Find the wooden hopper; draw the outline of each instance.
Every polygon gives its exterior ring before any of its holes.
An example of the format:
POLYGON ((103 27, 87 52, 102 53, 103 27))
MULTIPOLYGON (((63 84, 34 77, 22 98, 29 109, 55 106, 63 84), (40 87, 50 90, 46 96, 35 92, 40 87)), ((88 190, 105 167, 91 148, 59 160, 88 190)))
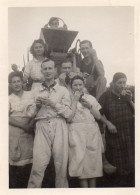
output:
POLYGON ((44 39, 48 46, 49 51, 57 52, 62 53, 67 53, 73 42, 78 33, 78 31, 72 31, 59 29, 55 29, 47 28, 49 29, 43 28, 42 27, 42 32, 44 36, 44 39))
POLYGON ((60 71, 60 66, 62 62, 65 58, 69 49, 71 46, 74 40, 78 33, 78 31, 72 31, 61 29, 42 28, 41 31, 41 37, 46 43, 48 47, 48 50, 50 54, 51 59, 53 59, 54 60, 57 67, 58 73, 59 75, 60 71))

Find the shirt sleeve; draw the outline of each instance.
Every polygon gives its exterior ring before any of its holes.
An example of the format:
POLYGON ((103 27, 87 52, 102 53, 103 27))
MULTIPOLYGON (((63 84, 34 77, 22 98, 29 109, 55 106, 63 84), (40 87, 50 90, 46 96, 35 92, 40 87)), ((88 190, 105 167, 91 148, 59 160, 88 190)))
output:
POLYGON ((94 97, 94 101, 92 105, 93 108, 99 111, 101 108, 101 106, 95 98, 94 97))
POLYGON ((99 111, 101 108, 101 106, 96 99, 97 98, 92 97, 94 96, 88 95, 87 95, 86 99, 87 97, 87 99, 90 103, 94 109, 99 111))
POLYGON ((100 112, 102 113, 100 114, 105 114, 106 116, 107 108, 107 102, 106 93, 105 93, 100 97, 99 102, 101 106, 100 112))
POLYGON ((27 116, 32 118, 33 117, 36 115, 36 111, 37 111, 35 102, 31 102, 33 103, 29 102, 31 103, 27 106, 26 111, 27 116))
POLYGON ((60 103, 56 103, 55 108, 57 113, 64 117, 65 118, 69 118, 69 117, 72 113, 72 111, 70 107, 71 104, 70 95, 67 89, 65 87, 63 90, 63 96, 60 103))
POLYGON ((35 94, 33 92, 29 92, 31 93, 29 98, 28 99, 28 104, 26 110, 26 112, 27 116, 32 117, 30 118, 35 117, 37 110, 35 100, 35 94))

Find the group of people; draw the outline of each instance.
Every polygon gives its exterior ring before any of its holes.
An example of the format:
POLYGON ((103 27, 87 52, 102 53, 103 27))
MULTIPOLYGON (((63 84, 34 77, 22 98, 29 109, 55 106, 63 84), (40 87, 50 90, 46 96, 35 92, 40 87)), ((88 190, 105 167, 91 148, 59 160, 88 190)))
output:
POLYGON ((102 62, 98 58, 96 52, 93 48, 91 41, 85 40, 80 43, 80 50, 84 58, 78 70, 73 72, 73 61, 69 58, 64 59, 61 65, 61 74, 57 78, 57 69, 54 61, 47 56, 47 48, 43 40, 39 39, 33 42, 30 51, 34 58, 25 66, 24 73, 16 70, 9 74, 9 86, 11 91, 9 97, 9 188, 41 188, 46 168, 48 167, 51 158, 53 159, 55 170, 55 188, 65 188, 69 187, 69 177, 78 179, 80 187, 96 187, 96 178, 102 177, 104 172, 104 178, 110 178, 110 182, 108 187, 134 187, 134 153, 134 105, 131 91, 126 88, 127 77, 124 73, 118 72, 114 75, 110 87, 106 89, 106 80, 104 76, 104 70, 102 62), (28 89, 29 81, 32 88, 28 89))

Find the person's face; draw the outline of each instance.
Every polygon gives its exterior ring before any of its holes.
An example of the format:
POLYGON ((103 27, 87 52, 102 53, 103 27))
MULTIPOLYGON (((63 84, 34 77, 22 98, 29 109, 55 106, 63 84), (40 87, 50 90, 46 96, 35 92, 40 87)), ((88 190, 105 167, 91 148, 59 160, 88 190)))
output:
POLYGON ((62 63, 61 68, 61 72, 64 73, 68 74, 69 73, 72 71, 72 63, 70 62, 65 62, 67 63, 62 63))
POLYGON ((54 20, 52 21, 50 26, 52 27, 50 28, 58 28, 59 26, 59 21, 58 20, 54 20))
POLYGON ((72 89, 75 93, 75 91, 79 91, 82 92, 84 87, 84 84, 82 80, 80 79, 75 79, 72 84, 72 89))
POLYGON ((114 84, 114 89, 117 93, 121 93, 125 88, 126 87, 126 83, 127 79, 125 78, 120 78, 122 79, 118 79, 114 84))
POLYGON ((91 54, 91 49, 92 49, 90 45, 88 44, 90 43, 83 43, 85 44, 81 44, 80 49, 80 50, 84 57, 89 57, 91 54))
POLYGON ((10 85, 11 87, 14 92, 19 92, 23 89, 22 88, 23 83, 20 77, 18 76, 14 76, 11 81, 10 85))
POLYGON ((34 47, 34 51, 36 56, 43 56, 44 52, 44 46, 40 43, 35 43, 34 47))
POLYGON ((47 61, 49 62, 44 62, 42 65, 41 71, 44 76, 46 80, 50 80, 54 79, 56 71, 54 62, 52 61, 47 61))

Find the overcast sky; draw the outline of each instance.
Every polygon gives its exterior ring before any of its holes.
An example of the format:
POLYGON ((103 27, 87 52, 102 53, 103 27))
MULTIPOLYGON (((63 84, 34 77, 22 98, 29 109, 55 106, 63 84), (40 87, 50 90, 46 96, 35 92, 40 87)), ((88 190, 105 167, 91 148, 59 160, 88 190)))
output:
POLYGON ((59 17, 63 19, 67 25, 69 30, 75 30, 79 32, 75 40, 72 45, 73 48, 77 39, 83 40, 86 39, 90 40, 93 44, 93 48, 97 51, 97 56, 103 63, 105 70, 105 75, 109 84, 111 82, 113 74, 116 72, 123 72, 127 75, 129 84, 134 84, 134 11, 132 7, 125 7, 117 6, 113 7, 56 7, 24 8, 9 8, 8 25, 8 33, 9 41, 8 39, 9 57, 9 71, 11 63, 15 63, 22 67, 23 67, 23 53, 26 59, 27 48, 29 48, 34 40, 39 38, 40 33, 40 29, 45 25, 52 16, 59 17))

